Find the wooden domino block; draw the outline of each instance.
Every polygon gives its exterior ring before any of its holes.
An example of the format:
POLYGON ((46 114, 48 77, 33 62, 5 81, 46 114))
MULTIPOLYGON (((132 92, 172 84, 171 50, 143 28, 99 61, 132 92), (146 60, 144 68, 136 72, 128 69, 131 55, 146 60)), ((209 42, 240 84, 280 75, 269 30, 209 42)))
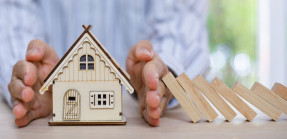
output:
POLYGON ((286 100, 287 100, 287 87, 286 87, 283 85, 279 83, 275 83, 272 88, 272 91, 276 93, 276 94, 280 96, 286 100))
POLYGON ((201 75, 198 75, 193 81, 194 83, 201 91, 210 101, 225 117, 228 121, 230 121, 237 115, 233 110, 220 96, 209 84, 201 75))
POLYGON ((194 123, 195 123, 201 119, 201 114, 194 104, 192 102, 188 97, 187 95, 180 85, 176 80, 174 76, 170 72, 162 78, 163 81, 168 88, 178 101, 182 107, 189 116, 194 123))
POLYGON ((271 104, 264 100, 259 96, 257 95, 253 92, 241 84, 237 82, 233 87, 232 90, 240 96, 246 100, 259 109, 271 118, 276 121, 277 121, 280 116, 282 112, 276 108, 271 105, 271 104))
POLYGON ((287 101, 286 101, 278 95, 261 84, 257 82, 255 82, 251 89, 252 91, 274 106, 286 114, 287 114, 287 101))
POLYGON ((215 79, 211 82, 211 86, 222 96, 231 104, 243 115, 250 121, 254 120, 253 119, 257 114, 254 110, 249 107, 244 101, 235 94, 233 92, 226 84, 219 79, 217 78, 213 78, 215 79))
POLYGON ((199 91, 194 85, 193 83, 185 73, 183 73, 178 77, 176 78, 179 83, 190 97, 193 102, 194 102, 201 112, 205 115, 209 122, 212 122, 216 117, 217 119, 218 115, 216 112, 209 103, 203 96, 199 91))

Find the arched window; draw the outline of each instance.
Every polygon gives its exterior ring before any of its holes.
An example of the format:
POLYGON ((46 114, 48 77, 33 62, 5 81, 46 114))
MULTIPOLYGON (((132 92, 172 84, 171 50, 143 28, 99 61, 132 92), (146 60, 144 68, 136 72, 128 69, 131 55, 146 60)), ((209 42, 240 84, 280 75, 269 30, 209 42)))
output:
POLYGON ((94 58, 90 55, 84 55, 80 57, 80 70, 94 70, 94 58))

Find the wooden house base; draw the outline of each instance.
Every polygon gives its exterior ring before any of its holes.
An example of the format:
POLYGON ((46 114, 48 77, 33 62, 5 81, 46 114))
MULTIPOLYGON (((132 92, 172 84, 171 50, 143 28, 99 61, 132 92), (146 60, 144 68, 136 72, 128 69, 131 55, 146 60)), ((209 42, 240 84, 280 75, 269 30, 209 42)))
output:
POLYGON ((50 126, 67 126, 71 125, 72 126, 77 125, 81 126, 79 125, 126 125, 126 120, 125 116, 122 116, 122 120, 120 121, 113 120, 109 120, 93 121, 54 121, 51 119, 50 118, 49 125, 50 126))

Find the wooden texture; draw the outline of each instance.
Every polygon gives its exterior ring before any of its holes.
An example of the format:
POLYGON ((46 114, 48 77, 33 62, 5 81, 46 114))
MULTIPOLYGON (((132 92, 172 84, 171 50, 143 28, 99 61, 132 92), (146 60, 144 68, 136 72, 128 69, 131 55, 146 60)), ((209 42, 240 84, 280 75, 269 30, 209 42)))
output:
MULTIPOLYGON (((53 92, 57 92, 52 94, 53 100, 53 122, 62 122, 65 118, 63 117, 66 112, 65 108, 72 112, 73 112, 75 108, 80 115, 78 119, 76 120, 85 121, 91 121, 89 122, 98 121, 105 121, 109 120, 114 121, 121 121, 122 117, 119 113, 123 113, 122 108, 122 86, 116 81, 111 81, 109 82, 105 81, 91 82, 88 81, 84 82, 56 82, 53 86, 53 92), (90 93, 93 92, 113 92, 114 96, 113 97, 113 102, 114 104, 112 108, 104 108, 102 107, 98 108, 94 108, 90 106, 90 93), (71 105, 66 106, 68 105, 62 100, 66 99, 65 94, 67 94, 71 88, 73 88, 79 92, 80 96, 80 104, 76 107, 71 107, 71 105)), ((96 102, 98 101, 97 99, 96 102)))
POLYGON ((44 81, 44 83, 39 92, 43 95, 45 91, 47 91, 54 81, 72 81, 70 82, 79 81, 101 81, 120 80, 120 83, 124 85, 127 90, 131 93, 135 92, 133 88, 129 81, 129 76, 119 65, 113 58, 106 50, 103 46, 88 29, 92 27, 90 26, 87 27, 83 26, 85 30, 76 41, 70 48, 53 69, 44 81), (80 64, 86 64, 84 63, 90 64, 94 63, 94 70, 80 70, 80 64), (79 62, 80 57, 85 56, 83 55, 92 56, 95 60, 92 62, 79 62))
POLYGON ((252 121, 255 116, 257 115, 255 111, 249 107, 246 103, 235 94, 233 92, 226 84, 219 79, 217 78, 213 78, 215 79, 211 82, 211 86, 222 96, 231 104, 243 115, 250 121, 252 121))
POLYGON ((80 99, 81 99, 80 95, 78 91, 73 89, 71 89, 67 91, 64 96, 63 108, 63 112, 64 111, 62 116, 63 118, 63 120, 71 120, 75 121, 80 120, 80 99), (72 100, 68 99, 71 97, 75 99, 72 100))
POLYGON ((194 123, 195 123, 201 119, 201 114, 194 104, 192 102, 187 96, 186 92, 185 92, 172 74, 170 71, 169 73, 162 78, 163 81, 168 88, 175 97, 186 112, 194 123))
POLYGON ((274 106, 286 114, 287 114, 287 101, 282 98, 278 95, 261 84, 257 82, 255 82, 254 85, 253 85, 251 90, 259 96, 261 97, 274 106))
POLYGON ((84 29, 85 29, 79 37, 68 50, 64 55, 59 61, 56 65, 44 80, 44 82, 46 82, 57 68, 67 56, 73 49, 76 45, 82 38, 92 27, 90 24, 88 27, 87 27, 83 25, 84 29))
POLYGON ((194 85, 193 83, 185 73, 184 73, 177 77, 177 80, 191 99, 196 105, 199 109, 205 116, 208 120, 210 122, 212 122, 216 117, 217 119, 218 115, 216 112, 209 103, 203 96, 199 91, 194 85))
POLYGON ((236 114, 232 108, 222 99, 219 95, 209 84, 201 75, 198 75, 193 81, 194 83, 201 91, 210 101, 224 116, 228 121, 231 121, 236 115, 236 114))
POLYGON ((126 120, 125 116, 122 116, 122 120, 120 121, 114 121, 110 120, 104 121, 106 120, 100 121, 69 121, 55 122, 51 119, 49 122, 49 125, 52 126, 61 126, 76 125, 126 125, 126 120))
POLYGON ((35 120, 32 121, 27 127, 19 128, 15 125, 13 113, 10 107, 4 102, 4 97, 0 96, 0 122, 1 120, 0 129, 0 139, 52 139, 56 138, 69 139, 86 139, 93 138, 108 139, 112 138, 123 139, 171 139, 188 139, 192 138, 207 139, 245 139, 252 138, 259 139, 263 138, 280 139, 286 138, 287 124, 287 115, 282 115, 277 122, 273 122, 264 114, 256 109, 258 114, 252 122, 246 122, 245 117, 239 115, 230 122, 225 122, 224 117, 218 117, 211 123, 201 120, 195 124, 188 122, 189 118, 181 107, 167 110, 161 118, 160 126, 154 127, 149 126, 141 117, 137 101, 127 93, 123 93, 123 106, 125 115, 127 119, 127 122, 125 126, 111 126, 107 125, 103 126, 48 126, 48 122, 51 116, 35 120))
POLYGON ((253 105, 259 109, 271 118, 276 121, 277 121, 280 116, 282 112, 278 110, 278 109, 274 107, 266 101, 259 96, 257 95, 253 92, 241 84, 237 82, 233 87, 233 91, 249 102, 253 105))
POLYGON ((280 96, 286 100, 287 100, 287 87, 286 87, 283 85, 279 83, 275 83, 272 88, 272 91, 276 93, 276 94, 280 96))
POLYGON ((124 122, 122 118, 122 86, 123 84, 130 94, 133 93, 134 89, 130 83, 128 74, 124 71, 103 46, 89 30, 91 27, 90 25, 87 27, 83 25, 84 31, 48 75, 39 91, 42 95, 49 89, 52 84, 53 93, 52 97, 53 99, 53 116, 50 125, 63 125, 67 124, 72 125, 86 124, 90 121, 90 124, 104 123, 115 124, 121 124, 124 122))

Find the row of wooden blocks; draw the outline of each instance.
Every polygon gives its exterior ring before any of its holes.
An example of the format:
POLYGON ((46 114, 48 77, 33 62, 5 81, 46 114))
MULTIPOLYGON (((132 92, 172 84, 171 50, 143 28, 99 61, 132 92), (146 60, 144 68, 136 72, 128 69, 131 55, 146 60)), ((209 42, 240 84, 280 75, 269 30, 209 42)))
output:
POLYGON ((270 90, 261 84, 256 82, 250 90, 243 85, 237 82, 231 90, 221 79, 215 78, 210 84, 200 75, 191 81, 188 76, 184 73, 179 76, 175 78, 172 73, 169 73, 162 78, 162 79, 165 84, 194 123, 198 122, 202 117, 202 113, 210 123, 219 116, 213 108, 205 98, 206 97, 223 116, 229 121, 231 121, 237 115, 235 111, 225 102, 225 100, 235 107, 248 121, 252 121, 257 114, 251 107, 242 100, 242 98, 260 110, 274 120, 277 121, 283 112, 287 115, 287 88, 281 84, 277 83, 273 86, 272 90, 270 90))

